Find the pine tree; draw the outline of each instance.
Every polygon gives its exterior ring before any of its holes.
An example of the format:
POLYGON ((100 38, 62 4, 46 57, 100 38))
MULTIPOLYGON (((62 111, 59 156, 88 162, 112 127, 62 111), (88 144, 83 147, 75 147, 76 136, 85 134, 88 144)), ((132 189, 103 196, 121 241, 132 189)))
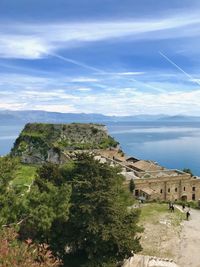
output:
POLYGON ((132 194, 135 188, 134 180, 132 179, 131 178, 129 185, 129 189, 132 194))
MULTIPOLYGON (((71 182, 72 182, 72 188, 71 205, 69 219, 66 225, 66 238, 69 247, 73 253, 75 259, 80 255, 85 256, 86 261, 84 266, 108 266, 103 264, 113 263, 115 266, 116 262, 130 256, 132 251, 137 252, 142 250, 136 233, 141 230, 137 225, 139 214, 138 210, 132 211, 128 211, 127 204, 122 196, 124 195, 123 178, 119 173, 120 169, 111 167, 107 164, 102 164, 89 155, 82 154, 77 156, 71 182)), ((78 266, 82 266, 80 262, 78 266)))

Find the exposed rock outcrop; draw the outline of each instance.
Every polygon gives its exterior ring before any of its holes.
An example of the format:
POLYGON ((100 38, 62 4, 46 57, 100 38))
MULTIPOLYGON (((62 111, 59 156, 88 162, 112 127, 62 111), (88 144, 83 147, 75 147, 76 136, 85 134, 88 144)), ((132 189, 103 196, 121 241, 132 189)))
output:
POLYGON ((155 257, 139 255, 134 255, 134 257, 132 257, 125 261, 125 262, 122 267, 179 267, 174 261, 170 259, 166 259, 155 257))
POLYGON ((76 123, 68 124, 49 124, 35 123, 27 124, 19 136, 16 140, 13 148, 11 152, 11 155, 20 157, 22 162, 26 163, 39 164, 45 162, 50 162, 54 163, 61 164, 67 161, 72 157, 74 153, 81 150, 88 151, 99 149, 106 149, 112 147, 117 147, 118 143, 112 137, 108 135, 106 127, 104 125, 96 124, 80 124, 76 123))

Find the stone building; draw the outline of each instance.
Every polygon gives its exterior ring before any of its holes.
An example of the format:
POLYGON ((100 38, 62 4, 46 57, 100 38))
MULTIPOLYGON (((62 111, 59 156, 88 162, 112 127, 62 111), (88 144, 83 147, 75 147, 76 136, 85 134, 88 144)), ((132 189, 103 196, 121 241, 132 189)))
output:
POLYGON ((134 180, 135 186, 134 194, 136 198, 147 200, 176 201, 176 200, 191 201, 195 201, 200 199, 200 180, 196 177, 182 171, 178 170, 171 170, 161 166, 156 163, 156 162, 148 160, 140 160, 133 157, 120 156, 114 151, 109 151, 109 152, 101 154, 103 158, 115 164, 119 164, 123 169, 122 173, 126 178, 127 186, 132 178, 134 180), (113 157, 113 152, 115 154, 113 157))
POLYGON ((148 200, 162 200, 166 201, 167 200, 174 201, 178 200, 189 201, 194 201, 200 199, 200 180, 193 177, 189 174, 176 170, 170 171, 172 170, 166 170, 161 172, 159 171, 154 171, 145 173, 139 173, 144 175, 139 178, 134 179, 135 184, 135 188, 134 193, 137 198, 142 197, 148 200), (145 178, 148 173, 149 176, 145 178))
MULTIPOLYGON (((134 177, 133 177, 135 185, 134 195, 138 198, 149 200, 178 201, 176 200, 191 201, 195 201, 200 199, 200 180, 193 176, 189 174, 179 170, 170 170, 160 166, 158 164, 151 161, 146 161, 142 160, 130 165, 130 163, 128 167, 133 169, 134 177)), ((128 174, 126 173, 127 181, 131 179, 128 178, 128 174)), ((131 172, 129 168, 129 173, 131 172)))

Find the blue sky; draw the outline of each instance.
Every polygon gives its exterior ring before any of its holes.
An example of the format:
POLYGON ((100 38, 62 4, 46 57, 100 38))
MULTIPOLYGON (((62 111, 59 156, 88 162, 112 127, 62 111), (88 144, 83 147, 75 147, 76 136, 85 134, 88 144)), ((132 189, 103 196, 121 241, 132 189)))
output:
POLYGON ((24 110, 28 109, 67 112, 103 113, 109 115, 168 114, 176 114, 199 115, 200 105, 200 0, 175 0, 171 1, 151 0, 56 0, 0 0, 0 109, 24 110))

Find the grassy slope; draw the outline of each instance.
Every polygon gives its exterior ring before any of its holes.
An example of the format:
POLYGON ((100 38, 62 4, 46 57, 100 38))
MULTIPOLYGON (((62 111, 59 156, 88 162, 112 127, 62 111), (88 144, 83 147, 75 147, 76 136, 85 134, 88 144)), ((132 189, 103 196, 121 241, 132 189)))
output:
POLYGON ((28 187, 32 182, 33 181, 36 174, 37 167, 33 165, 21 164, 20 163, 19 167, 16 172, 14 180, 13 179, 12 184, 13 186, 22 187, 28 187))
POLYGON ((142 235, 141 241, 143 249, 143 254, 161 257, 167 257, 175 259, 180 239, 181 223, 184 218, 184 214, 183 214, 178 210, 176 208, 174 213, 171 213, 168 209, 168 204, 149 203, 151 204, 146 204, 142 206, 141 210, 140 223, 145 229, 142 235))

